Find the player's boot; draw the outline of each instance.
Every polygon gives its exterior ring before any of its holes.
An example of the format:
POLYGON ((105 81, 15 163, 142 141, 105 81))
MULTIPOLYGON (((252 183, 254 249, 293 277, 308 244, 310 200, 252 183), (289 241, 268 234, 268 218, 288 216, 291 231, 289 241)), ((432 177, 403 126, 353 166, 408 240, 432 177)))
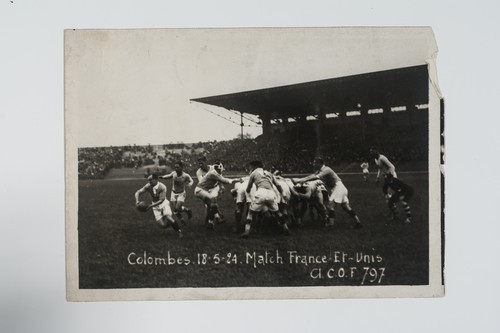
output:
POLYGON ((215 231, 214 221, 210 220, 209 220, 206 226, 207 229, 210 230, 215 231))
POLYGON ((334 225, 334 219, 332 218, 328 218, 330 219, 326 219, 325 222, 325 228, 332 228, 334 225))
POLYGON ((189 208, 185 208, 188 218, 188 220, 191 220, 192 218, 192 210, 189 208))
POLYGON ((281 226, 284 234, 287 235, 291 235, 291 233, 289 229, 287 224, 285 223, 284 222, 281 226))
POLYGON ((241 233, 239 237, 242 238, 246 239, 247 238, 250 236, 251 226, 248 222, 245 226, 245 230, 242 234, 241 233))
POLYGON ((406 217, 405 223, 412 223, 412 220, 409 216, 407 219, 406 217))

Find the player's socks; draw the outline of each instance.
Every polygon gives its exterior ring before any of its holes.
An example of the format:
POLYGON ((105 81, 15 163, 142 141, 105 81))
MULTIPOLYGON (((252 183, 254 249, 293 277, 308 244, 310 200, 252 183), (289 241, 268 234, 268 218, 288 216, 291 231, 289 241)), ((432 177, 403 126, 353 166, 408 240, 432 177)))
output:
POLYGON ((325 225, 327 227, 332 227, 334 225, 335 215, 335 210, 331 210, 331 208, 328 212, 328 214, 325 225))
POLYGON ((172 227, 175 231, 179 233, 180 231, 181 233, 181 230, 177 222, 171 222, 172 227))
POLYGON ((391 204, 393 205, 389 205, 389 208, 394 218, 397 218, 397 208, 395 204, 391 204))
POLYGON ((357 229, 362 228, 362 225, 358 216, 356 215, 353 216, 353 217, 355 221, 354 224, 354 226, 353 227, 357 229))
POLYGON ((284 234, 289 235, 291 234, 289 229, 288 227, 286 214, 281 217, 281 221, 280 225, 284 234))
POLYGON ((236 232, 240 232, 240 222, 242 218, 242 211, 238 210, 235 210, 235 226, 236 232))
POLYGON ((402 205, 404 210, 405 210, 406 216, 406 223, 411 223, 411 218, 412 216, 410 207, 406 202, 402 201, 402 205))
POLYGON ((244 232, 239 236, 242 238, 248 238, 250 234, 251 228, 251 220, 247 220, 246 225, 245 223, 245 228, 244 232))
POLYGON ((215 230, 214 221, 210 219, 209 218, 207 225, 207 229, 211 230, 215 230))

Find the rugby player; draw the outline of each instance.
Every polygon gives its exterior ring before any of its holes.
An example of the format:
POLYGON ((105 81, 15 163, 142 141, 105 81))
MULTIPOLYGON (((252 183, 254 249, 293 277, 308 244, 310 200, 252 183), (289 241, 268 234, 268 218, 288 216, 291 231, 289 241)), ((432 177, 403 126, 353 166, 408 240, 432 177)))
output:
POLYGON ((152 209, 157 223, 162 227, 166 228, 171 225, 174 230, 178 233, 179 238, 183 238, 183 234, 177 222, 173 219, 169 201, 166 199, 167 187, 163 183, 159 182, 159 178, 157 174, 153 174, 148 177, 148 183, 139 190, 135 192, 135 196, 136 206, 138 206, 140 196, 144 193, 148 192, 152 199, 152 203, 145 209, 147 210, 152 209))
POLYGON ((348 191, 342 182, 340 178, 330 167, 326 166, 322 158, 316 158, 313 163, 315 168, 319 171, 306 177, 300 179, 295 182, 302 183, 318 179, 322 181, 326 188, 329 194, 327 207, 328 206, 329 213, 328 211, 329 222, 324 225, 327 227, 333 226, 335 217, 335 204, 340 204, 343 210, 349 214, 354 221, 354 227, 358 228, 362 227, 360 220, 353 209, 350 207, 348 197, 348 191))
POLYGON ((386 197, 389 209, 393 215, 393 219, 398 219, 396 203, 400 201, 404 210, 406 214, 406 218, 405 223, 412 223, 412 216, 410 207, 408 203, 414 193, 414 189, 409 185, 405 183, 399 179, 393 177, 392 174, 388 174, 384 183, 383 188, 383 192, 386 197), (388 194, 388 187, 395 192, 391 195, 388 194))
MULTIPOLYGON (((199 183, 203 177, 211 170, 213 169, 213 165, 208 165, 206 156, 201 156, 203 157, 198 158, 199 169, 196 172, 196 176, 198 180, 199 183)), ((215 194, 218 200, 224 190, 224 188, 222 184, 217 183, 215 187, 209 191, 214 193, 215 194)), ((207 205, 206 207, 206 211, 205 224, 208 225, 209 215, 208 211, 209 209, 207 205)), ((224 218, 223 214, 219 212, 220 219, 219 222, 224 222, 224 218)))
POLYGON ((216 162, 204 175, 199 178, 199 182, 196 187, 194 192, 195 196, 204 202, 207 208, 207 216, 206 225, 208 229, 215 230, 214 223, 220 223, 221 217, 218 207, 218 191, 215 190, 219 183, 232 184, 241 180, 239 179, 231 179, 225 178, 220 174, 224 170, 222 163, 216 162))
POLYGON ((368 182, 369 176, 369 163, 366 161, 365 161, 359 166, 362 168, 363 178, 365 182, 368 182))
POLYGON ((256 188, 255 194, 247 215, 247 220, 245 226, 245 230, 241 237, 246 239, 250 234, 251 226, 257 213, 264 213, 268 211, 276 215, 278 219, 278 223, 286 234, 289 234, 289 230, 285 220, 283 220, 283 216, 278 207, 278 199, 274 190, 273 185, 278 189, 279 193, 283 193, 283 189, 276 181, 272 173, 263 169, 263 165, 261 161, 252 161, 250 164, 251 172, 247 187, 245 192, 250 193, 254 184, 255 184, 256 188))
POLYGON ((386 176, 386 175, 390 174, 395 178, 397 178, 395 167, 389 160, 387 157, 379 153, 377 149, 371 147, 370 151, 370 155, 374 160, 377 166, 378 166, 378 170, 376 179, 376 183, 377 185, 381 176, 382 175, 386 176))
POLYGON ((277 189, 275 191, 278 197, 279 201, 278 206, 280 211, 288 223, 293 215, 293 207, 295 203, 299 200, 299 193, 294 189, 294 185, 292 181, 288 178, 282 177, 280 171, 274 171, 274 177, 276 181, 282 188, 281 194, 277 189), (291 211, 289 214, 289 209, 291 211))
POLYGON ((248 212, 251 203, 256 190, 254 184, 250 193, 247 193, 246 190, 250 176, 242 177, 242 182, 238 182, 234 184, 234 188, 231 191, 232 196, 236 199, 235 219, 236 231, 238 233, 243 232, 240 229, 240 223, 242 219, 244 211, 248 212))
POLYGON ((186 213, 189 220, 191 220, 192 216, 192 211, 190 208, 183 206, 186 198, 186 187, 189 188, 193 185, 194 182, 190 175, 183 171, 183 164, 180 160, 174 164, 174 171, 167 175, 161 176, 158 178, 165 179, 172 179, 172 188, 170 200, 172 202, 173 208, 174 213, 181 223, 185 224, 182 214, 182 211, 186 213))
POLYGON ((308 205, 310 212, 311 220, 315 220, 313 209, 317 211, 320 218, 324 221, 325 225, 329 224, 328 223, 328 215, 326 206, 328 203, 328 192, 322 181, 319 179, 303 182, 295 186, 296 191, 298 196, 305 200, 303 203, 302 208, 299 214, 298 221, 299 228, 302 224, 302 219, 305 214, 308 205))

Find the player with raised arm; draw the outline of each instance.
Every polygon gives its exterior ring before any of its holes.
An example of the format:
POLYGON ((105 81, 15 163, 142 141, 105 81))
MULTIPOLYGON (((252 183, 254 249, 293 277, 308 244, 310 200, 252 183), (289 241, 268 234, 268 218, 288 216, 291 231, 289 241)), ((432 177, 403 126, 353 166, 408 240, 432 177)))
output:
POLYGON ((144 193, 148 192, 151 195, 152 203, 145 207, 144 211, 152 209, 157 223, 162 227, 166 228, 171 225, 174 230, 178 233, 180 239, 184 236, 177 222, 173 219, 169 201, 166 199, 167 191, 167 187, 163 183, 159 182, 159 178, 157 174, 153 174, 148 177, 148 183, 139 190, 135 192, 136 207, 140 208, 140 196, 144 193))
POLYGON ((276 215, 278 219, 278 223, 286 234, 289 234, 289 230, 286 221, 283 220, 283 216, 279 210, 278 199, 274 190, 273 185, 278 189, 279 193, 283 193, 283 189, 276 181, 272 173, 264 170, 262 162, 257 160, 250 162, 251 173, 246 190, 247 193, 250 193, 254 184, 255 184, 256 188, 255 194, 247 215, 247 220, 245 226, 245 230, 241 237, 246 238, 250 235, 251 227, 254 222, 255 217, 257 213, 264 213, 268 211, 276 215))
POLYGON ((303 183, 314 180, 319 179, 323 182, 329 194, 327 206, 329 210, 328 214, 329 220, 325 225, 327 227, 333 227, 335 215, 335 204, 340 204, 343 210, 349 214, 354 221, 354 227, 358 228, 362 227, 360 220, 353 209, 350 207, 348 197, 348 190, 342 182, 340 178, 330 167, 326 166, 322 158, 316 158, 313 164, 318 171, 315 173, 303 178, 296 180, 297 183, 303 183))
POLYGON ((229 179, 222 176, 221 173, 224 169, 222 163, 217 162, 203 175, 199 178, 199 182, 196 187, 194 192, 195 196, 204 202, 207 207, 207 218, 206 225, 208 229, 215 230, 214 224, 219 222, 221 218, 219 211, 217 200, 218 200, 218 191, 213 190, 219 183, 230 184, 240 181, 240 179, 229 179))
POLYGON ((412 216, 410 207, 408 203, 414 193, 414 189, 409 185, 405 183, 399 179, 393 177, 392 174, 388 174, 384 183, 383 188, 384 195, 385 195, 387 200, 388 206, 391 211, 393 215, 393 219, 398 219, 396 203, 401 202, 402 206, 405 211, 406 215, 406 223, 412 223, 412 216), (391 196, 388 192, 388 187, 395 192, 391 196))
POLYGON ((189 220, 191 220, 192 216, 192 212, 190 208, 183 206, 186 198, 186 187, 189 188, 193 185, 194 182, 190 175, 183 171, 183 162, 179 161, 174 164, 174 171, 167 175, 161 176, 158 178, 163 179, 172 179, 172 188, 170 200, 173 206, 174 213, 181 222, 181 223, 185 224, 182 214, 182 211, 186 213, 189 220))

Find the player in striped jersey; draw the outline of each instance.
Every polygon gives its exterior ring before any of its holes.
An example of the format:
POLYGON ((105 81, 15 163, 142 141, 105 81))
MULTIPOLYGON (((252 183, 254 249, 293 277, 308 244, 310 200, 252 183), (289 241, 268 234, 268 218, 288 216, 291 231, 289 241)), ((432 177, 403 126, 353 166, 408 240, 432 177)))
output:
POLYGON ((158 181, 159 178, 157 174, 153 174, 148 177, 148 183, 139 190, 135 192, 136 207, 139 203, 139 198, 141 194, 148 192, 151 196, 152 202, 147 208, 147 210, 152 209, 155 217, 156 222, 162 227, 165 228, 171 225, 174 230, 178 232, 179 238, 183 237, 182 231, 177 223, 172 217, 172 213, 169 202, 166 198, 167 191, 167 187, 163 184, 158 181))
POLYGON ((393 219, 398 219, 396 203, 401 202, 403 208, 406 214, 406 218, 405 223, 412 223, 412 216, 410 207, 408 203, 414 193, 414 189, 409 185, 398 179, 393 177, 392 174, 388 174, 384 183, 383 187, 383 191, 386 197, 389 209, 390 209, 393 215, 393 219), (388 188, 392 189, 394 192, 391 196, 388 193, 388 188))
POLYGON ((190 221, 192 217, 192 212, 190 208, 183 206, 186 198, 186 187, 190 188, 194 182, 190 175, 183 171, 183 164, 180 160, 174 164, 174 171, 169 174, 164 176, 160 176, 161 179, 172 179, 172 188, 170 201, 172 202, 174 213, 181 222, 181 223, 185 223, 182 214, 184 211, 187 215, 190 221))
POLYGON ((313 180, 319 179, 324 183, 329 195, 328 201, 329 217, 329 222, 325 224, 326 227, 330 227, 334 225, 335 212, 334 208, 336 204, 340 204, 343 210, 349 214, 354 221, 354 227, 359 228, 362 226, 359 219, 354 210, 350 207, 348 197, 348 191, 342 182, 340 178, 332 169, 325 165, 323 158, 315 158, 313 165, 319 170, 313 174, 298 180, 295 182, 302 183, 313 180))

